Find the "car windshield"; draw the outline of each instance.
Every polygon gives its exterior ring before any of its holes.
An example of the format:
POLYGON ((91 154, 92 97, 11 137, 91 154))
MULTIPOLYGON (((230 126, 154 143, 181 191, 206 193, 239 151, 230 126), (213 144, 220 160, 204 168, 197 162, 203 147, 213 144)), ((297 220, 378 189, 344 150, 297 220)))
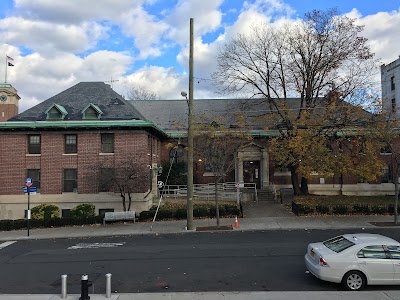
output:
POLYGON ((326 246, 326 247, 335 252, 338 253, 356 244, 354 244, 354 243, 342 236, 338 236, 338 237, 333 238, 322 243, 326 246))

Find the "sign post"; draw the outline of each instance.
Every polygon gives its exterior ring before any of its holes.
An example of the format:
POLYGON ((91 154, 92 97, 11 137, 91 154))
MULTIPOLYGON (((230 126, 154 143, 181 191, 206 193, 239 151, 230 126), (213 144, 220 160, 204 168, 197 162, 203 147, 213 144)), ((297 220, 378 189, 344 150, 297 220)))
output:
POLYGON ((29 238, 30 222, 31 215, 30 208, 30 189, 33 183, 31 178, 26 178, 25 186, 27 187, 28 201, 27 218, 27 232, 29 238))

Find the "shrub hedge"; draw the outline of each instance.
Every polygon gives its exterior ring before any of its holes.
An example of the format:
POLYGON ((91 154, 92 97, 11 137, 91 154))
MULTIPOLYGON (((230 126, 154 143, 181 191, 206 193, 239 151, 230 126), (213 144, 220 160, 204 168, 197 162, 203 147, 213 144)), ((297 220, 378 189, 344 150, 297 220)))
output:
MULTIPOLYGON (((57 217, 47 217, 31 219, 30 222, 30 228, 37 228, 56 227, 76 225, 103 224, 103 216, 94 216, 94 206, 90 204, 81 204, 71 210, 70 216, 61 218, 57 217)), ((185 206, 181 205, 170 207, 166 206, 159 209, 157 216, 157 220, 180 219, 186 219, 187 213, 185 206)), ((5 231, 27 229, 27 219, 19 219, 17 220, 0 220, 0 231, 5 231)), ((215 207, 207 205, 194 205, 193 210, 193 216, 196 218, 215 218, 215 207)), ((226 217, 241 216, 241 210, 236 205, 230 204, 224 204, 219 206, 219 213, 221 217, 226 217)), ((139 216, 139 221, 147 221, 153 219, 156 211, 156 207, 152 207, 149 211, 142 211, 139 216)), ((53 209, 43 205, 43 209, 36 208, 39 211, 47 210, 50 211, 54 211, 53 209)))
POLYGON ((42 204, 32 208, 31 213, 31 218, 34 219, 44 219, 59 218, 60 216, 60 210, 58 206, 51 204, 42 204))
POLYGON ((78 205, 72 209, 70 211, 70 217, 81 218, 94 217, 95 215, 95 206, 92 204, 87 204, 83 203, 78 205))
MULTIPOLYGON (((357 215, 364 214, 362 215, 371 214, 394 214, 394 204, 381 205, 365 204, 343 205, 344 204, 336 205, 330 205, 326 204, 322 205, 312 205, 300 204, 293 201, 292 204, 292 212, 297 215, 357 215)), ((397 210, 400 212, 400 205, 397 210)))
MULTIPOLYGON (((30 219, 30 228, 41 228, 56 227, 76 225, 81 225, 102 224, 102 216, 94 216, 96 217, 78 218, 74 217, 62 218, 36 219, 30 219)), ((5 231, 16 230, 27 229, 27 219, 18 219, 16 220, 0 220, 0 231, 5 231)))
MULTIPOLYGON (((187 215, 186 208, 182 207, 161 207, 157 214, 157 220, 180 219, 186 219, 187 215)), ((216 216, 215 206, 203 205, 194 205, 193 210, 193 214, 194 218, 212 218, 216 216)), ((241 212, 239 208, 235 205, 231 204, 219 205, 219 213, 220 217, 226 217, 241 216, 241 212)), ((141 212, 139 217, 139 221, 145 221, 152 220, 156 212, 156 207, 152 207, 149 211, 145 211, 141 212)))

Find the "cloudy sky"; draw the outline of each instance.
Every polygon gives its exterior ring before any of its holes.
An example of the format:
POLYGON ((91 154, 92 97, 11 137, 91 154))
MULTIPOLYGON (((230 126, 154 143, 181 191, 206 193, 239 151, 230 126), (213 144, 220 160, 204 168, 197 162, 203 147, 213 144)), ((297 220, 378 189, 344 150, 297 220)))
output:
POLYGON ((273 23, 283 18, 292 19, 302 18, 305 12, 315 9, 338 8, 340 12, 357 19, 357 23, 366 26, 363 35, 369 39, 370 46, 382 63, 388 63, 398 58, 400 54, 400 4, 398 0, 338 0, 142 0, 0 0, 0 69, 1 83, 5 80, 6 54, 13 59, 14 67, 7 68, 7 81, 17 89, 20 96, 20 112, 64 90, 81 81, 103 81, 118 80, 113 83, 113 88, 122 95, 127 96, 129 88, 133 86, 142 87, 155 92, 165 99, 179 99, 181 90, 188 90, 188 61, 189 19, 194 17, 194 75, 195 79, 194 94, 195 99, 216 97, 209 75, 214 70, 216 53, 222 44, 238 34, 248 32, 254 23, 273 23))

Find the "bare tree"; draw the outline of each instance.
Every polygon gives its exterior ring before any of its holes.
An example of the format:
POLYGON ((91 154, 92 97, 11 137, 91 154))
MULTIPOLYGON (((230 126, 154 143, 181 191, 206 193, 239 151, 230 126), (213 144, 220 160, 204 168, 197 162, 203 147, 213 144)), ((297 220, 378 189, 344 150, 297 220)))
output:
POLYGON ((99 183, 103 190, 113 191, 119 193, 121 198, 122 202, 123 211, 130 211, 132 203, 132 194, 141 191, 146 181, 145 176, 147 169, 139 166, 136 162, 129 160, 117 164, 112 168, 104 166, 100 167, 98 179, 99 183))
POLYGON ((161 98, 158 94, 145 88, 141 86, 134 86, 128 91, 128 95, 127 95, 130 100, 160 100, 161 98))
MULTIPOLYGON (((217 71, 211 74, 217 86, 225 92, 249 92, 253 97, 265 99, 265 114, 269 120, 275 120, 275 129, 280 133, 276 140, 285 141, 289 144, 295 139, 299 140, 299 130, 310 128, 307 124, 314 121, 316 117, 326 122, 327 118, 321 118, 321 108, 332 102, 332 95, 334 95, 336 107, 346 107, 350 102, 357 106, 365 105, 366 101, 362 96, 371 86, 371 73, 375 66, 372 53, 366 43, 366 39, 360 36, 363 27, 355 25, 354 20, 344 16, 339 16, 336 10, 314 11, 305 15, 305 19, 279 28, 269 25, 254 27, 250 35, 239 35, 226 44, 220 51, 217 58, 217 71), (293 102, 294 97, 298 100, 293 102)), ((329 122, 312 124, 319 127, 315 135, 308 134, 307 139, 320 139, 321 132, 335 136, 334 127, 337 132, 345 126, 359 126, 359 120, 342 116, 338 122, 333 118, 329 118, 329 122)), ((295 195, 301 193, 298 177, 301 159, 289 156, 284 160, 291 173, 295 195)), ((300 174, 305 185, 309 174, 300 174)), ((324 141, 327 153, 330 143, 324 141)), ((275 153, 282 154, 277 147, 275 153)), ((352 114, 351 109, 345 112, 352 114)))
POLYGON ((214 118, 210 117, 207 118, 203 116, 201 123, 197 123, 194 139, 194 147, 196 157, 202 160, 206 168, 211 171, 214 177, 215 199, 217 225, 220 226, 219 213, 219 207, 218 184, 225 181, 225 178, 234 170, 235 164, 234 153, 239 147, 250 142, 251 138, 247 130, 238 124, 234 129, 229 128, 223 118, 223 117, 214 118))

